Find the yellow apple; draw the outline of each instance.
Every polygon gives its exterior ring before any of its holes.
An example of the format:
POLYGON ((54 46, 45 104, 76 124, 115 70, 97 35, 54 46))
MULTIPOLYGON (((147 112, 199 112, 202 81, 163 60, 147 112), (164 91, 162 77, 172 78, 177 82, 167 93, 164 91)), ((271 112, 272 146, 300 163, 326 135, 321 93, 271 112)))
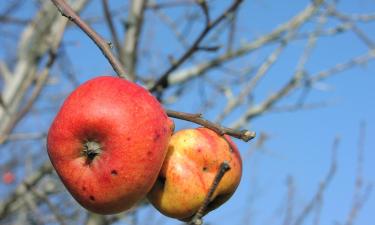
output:
POLYGON ((235 191, 240 182, 242 171, 242 161, 237 148, 228 136, 221 136, 209 129, 205 128, 199 128, 195 129, 188 129, 179 131, 173 134, 169 143, 167 155, 158 178, 148 195, 149 200, 158 211, 167 216, 185 221, 189 220, 198 210, 203 203, 222 162, 227 162, 230 167, 230 171, 226 172, 214 193, 205 213, 207 213, 217 208, 229 199, 235 191))

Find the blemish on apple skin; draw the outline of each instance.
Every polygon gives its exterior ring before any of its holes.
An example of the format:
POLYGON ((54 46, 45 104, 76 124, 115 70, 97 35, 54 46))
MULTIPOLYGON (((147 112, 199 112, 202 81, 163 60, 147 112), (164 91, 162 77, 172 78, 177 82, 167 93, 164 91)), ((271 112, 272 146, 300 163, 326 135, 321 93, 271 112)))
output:
POLYGON ((203 169, 203 172, 207 172, 208 168, 207 167, 203 167, 202 171, 203 169))
POLYGON ((89 197, 91 201, 95 201, 95 197, 91 195, 89 197))
POLYGON ((130 141, 132 139, 129 137, 127 137, 127 141, 130 141))
POLYGON ((155 132, 153 140, 154 142, 158 140, 160 138, 160 134, 157 132, 155 132))
POLYGON ((152 151, 148 151, 147 154, 148 156, 152 156, 153 155, 152 151))
POLYGON ((117 176, 118 174, 119 173, 115 170, 112 170, 111 173, 112 176, 117 176))
POLYGON ((84 185, 82 188, 83 191, 86 191, 86 187, 84 185))

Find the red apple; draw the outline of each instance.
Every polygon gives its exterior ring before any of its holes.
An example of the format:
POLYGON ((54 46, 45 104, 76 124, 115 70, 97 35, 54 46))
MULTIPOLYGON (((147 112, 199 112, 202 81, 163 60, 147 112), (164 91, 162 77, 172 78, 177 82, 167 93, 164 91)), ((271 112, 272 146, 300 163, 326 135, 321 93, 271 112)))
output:
POLYGON ((148 195, 150 202, 163 214, 167 216, 185 221, 189 220, 198 210, 202 205, 207 194, 220 167, 221 163, 225 161, 230 165, 230 169, 223 177, 214 193, 212 198, 205 213, 207 213, 218 207, 229 199, 235 191, 240 182, 242 171, 242 161, 239 152, 235 145, 228 136, 221 136, 213 131, 206 128, 199 128, 195 129, 188 129, 179 131, 172 135, 168 148, 168 152, 160 173, 159 177, 154 186, 148 195))
POLYGON ((120 212, 130 208, 138 201, 144 198, 157 178, 167 151, 167 147, 172 131, 173 123, 167 116, 161 105, 148 91, 134 83, 115 77, 103 76, 91 80, 83 84, 73 91, 63 104, 52 124, 48 133, 47 142, 48 153, 52 163, 63 183, 75 199, 85 208, 96 213, 105 214, 111 214, 120 212))
POLYGON ((10 171, 6 171, 3 175, 3 177, 2 178, 4 183, 6 184, 10 184, 14 182, 15 178, 14 174, 12 174, 14 173, 10 171))

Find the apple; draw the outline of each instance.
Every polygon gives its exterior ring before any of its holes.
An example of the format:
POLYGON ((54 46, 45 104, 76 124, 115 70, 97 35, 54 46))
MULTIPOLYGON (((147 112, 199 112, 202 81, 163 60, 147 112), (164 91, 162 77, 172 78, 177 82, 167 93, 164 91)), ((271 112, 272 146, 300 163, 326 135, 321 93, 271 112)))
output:
POLYGON ((55 118, 49 130, 47 138, 47 148, 50 159, 56 171, 66 188, 81 205, 90 211, 101 214, 114 214, 130 208, 141 199, 145 198, 157 178, 167 152, 167 148, 174 126, 172 121, 167 116, 161 105, 148 91, 136 84, 117 77, 103 76, 88 81, 80 86, 68 96, 55 118))
POLYGON ((152 189, 148 195, 149 200, 158 211, 167 216, 185 221, 190 220, 202 205, 222 162, 226 161, 230 165, 230 170, 225 173, 217 188, 214 193, 205 213, 207 213, 217 208, 229 199, 235 191, 240 182, 242 171, 242 161, 238 149, 228 136, 221 136, 209 129, 205 128, 198 128, 196 129, 187 129, 179 131, 172 135, 168 148, 168 152, 157 180, 152 189))
POLYGON ((8 171, 4 172, 4 173, 2 177, 3 183, 8 184, 9 184, 13 183, 15 179, 15 174, 14 176, 13 172, 9 171, 8 171))

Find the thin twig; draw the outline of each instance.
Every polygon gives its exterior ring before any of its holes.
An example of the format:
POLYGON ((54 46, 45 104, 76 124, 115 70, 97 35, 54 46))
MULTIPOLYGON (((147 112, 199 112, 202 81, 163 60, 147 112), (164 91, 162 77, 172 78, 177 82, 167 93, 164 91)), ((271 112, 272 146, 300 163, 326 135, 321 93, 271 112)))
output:
POLYGON ((58 46, 54 46, 54 49, 51 49, 48 61, 45 68, 44 69, 37 78, 36 83, 33 89, 30 97, 27 102, 25 106, 18 111, 12 118, 11 120, 4 129, 3 133, 0 137, 0 144, 4 144, 7 140, 8 136, 21 119, 22 119, 31 108, 39 96, 42 90, 48 79, 50 70, 56 58, 56 51, 58 46))
POLYGON ((230 171, 230 167, 228 163, 224 161, 224 162, 221 163, 219 170, 216 175, 210 188, 208 193, 207 194, 203 203, 199 209, 188 224, 193 225, 200 225, 204 222, 202 222, 202 217, 203 217, 208 206, 212 199, 212 197, 217 188, 219 184, 226 172, 230 171))
POLYGON ((222 21, 231 13, 235 11, 243 0, 235 0, 220 16, 213 21, 211 21, 207 22, 205 28, 204 28, 196 39, 188 50, 165 71, 156 82, 153 87, 150 88, 150 91, 159 91, 167 87, 168 85, 168 78, 170 74, 174 71, 189 58, 197 51, 200 44, 210 31, 222 21))
POLYGON ((368 197, 371 191, 371 185, 367 185, 364 189, 363 169, 364 159, 365 159, 364 155, 366 134, 366 123, 362 122, 360 126, 358 145, 357 152, 357 164, 356 175, 354 183, 354 190, 352 204, 346 220, 345 225, 350 225, 355 224, 356 219, 360 211, 368 197))
POLYGON ((206 26, 209 26, 210 20, 211 22, 210 15, 210 14, 207 3, 205 0, 196 0, 197 3, 201 8, 205 17, 206 26))
POLYGON ((220 135, 222 135, 226 134, 231 136, 242 140, 246 142, 252 139, 256 136, 255 132, 250 131, 246 130, 242 130, 240 131, 224 127, 221 126, 217 124, 207 120, 203 118, 201 114, 195 114, 180 112, 175 111, 171 110, 166 110, 168 116, 175 118, 193 122, 208 128, 214 131, 220 135))
POLYGON ((286 211, 284 220, 283 224, 285 225, 289 225, 291 222, 293 218, 294 202, 295 189, 293 177, 292 176, 288 176, 287 179, 287 198, 286 211))
POLYGON ((151 9, 157 10, 161 9, 165 9, 175 7, 193 6, 194 5, 194 1, 192 0, 177 0, 175 1, 170 1, 162 2, 150 1, 146 6, 146 8, 151 9))
POLYGON ((119 58, 120 62, 124 62, 122 58, 122 53, 121 55, 122 48, 119 41, 116 29, 115 28, 112 18, 112 16, 109 7, 108 0, 102 0, 103 9, 106 22, 110 31, 112 39, 114 44, 115 50, 116 51, 119 58))
POLYGON ((123 62, 129 73, 129 77, 133 80, 136 80, 137 76, 136 75, 136 69, 138 58, 138 46, 139 44, 141 31, 143 26, 144 14, 147 2, 147 0, 132 0, 130 6, 126 23, 126 35, 125 40, 122 51, 122 56, 123 62))
POLYGON ((52 0, 52 1, 58 9, 62 15, 68 18, 68 19, 74 23, 84 31, 94 42, 100 49, 109 62, 112 66, 115 71, 118 75, 119 76, 126 79, 130 79, 129 78, 125 70, 122 66, 121 64, 116 57, 112 54, 110 46, 105 40, 85 23, 75 12, 64 0, 52 0))
POLYGON ((324 194, 333 178, 335 174, 337 167, 337 151, 340 139, 336 138, 334 141, 332 149, 332 155, 331 164, 329 169, 328 172, 325 177, 321 182, 316 192, 310 201, 305 206, 297 217, 293 224, 294 225, 299 225, 303 224, 303 223, 307 217, 317 205, 321 201, 322 201, 324 194))
POLYGON ((243 103, 245 99, 253 90, 260 81, 267 73, 269 70, 279 58, 280 55, 284 50, 295 33, 298 27, 294 27, 292 30, 288 31, 286 37, 281 40, 279 46, 273 51, 269 55, 259 68, 255 75, 245 85, 242 89, 240 94, 234 98, 228 101, 227 105, 221 113, 217 117, 216 121, 218 122, 222 120, 231 112, 242 103, 243 103))
POLYGON ((311 76, 304 82, 302 82, 302 78, 304 77, 304 73, 296 73, 282 88, 271 95, 266 99, 262 102, 257 105, 250 108, 238 119, 233 123, 231 127, 235 129, 239 128, 248 121, 260 116, 265 113, 275 105, 275 103, 289 94, 293 91, 297 90, 297 87, 301 87, 303 84, 310 83, 310 84, 317 83, 322 80, 356 66, 362 65, 367 63, 375 58, 375 50, 371 50, 366 53, 360 56, 351 59, 346 62, 341 63, 334 66, 326 70, 317 73, 311 76))
POLYGON ((57 223, 61 225, 66 225, 66 221, 65 223, 66 218, 62 215, 60 214, 60 210, 52 203, 49 197, 49 196, 44 193, 39 191, 32 187, 30 187, 29 190, 33 195, 43 201, 47 205, 50 210, 51 214, 55 217, 57 223))
POLYGON ((311 4, 294 17, 293 18, 277 27, 272 31, 248 43, 244 44, 238 48, 220 55, 211 59, 198 64, 180 71, 174 72, 169 75, 167 83, 171 86, 175 86, 186 82, 194 78, 204 75, 208 71, 234 59, 250 53, 255 51, 268 44, 273 43, 282 39, 284 33, 296 26, 296 24, 299 24, 309 20, 315 13, 317 9, 318 5, 311 4))
POLYGON ((5 218, 11 210, 14 204, 26 194, 28 193, 30 187, 36 186, 38 182, 47 174, 51 173, 52 171, 52 166, 49 161, 45 163, 36 171, 31 175, 24 180, 13 192, 6 200, 0 203, 0 220, 5 218))

